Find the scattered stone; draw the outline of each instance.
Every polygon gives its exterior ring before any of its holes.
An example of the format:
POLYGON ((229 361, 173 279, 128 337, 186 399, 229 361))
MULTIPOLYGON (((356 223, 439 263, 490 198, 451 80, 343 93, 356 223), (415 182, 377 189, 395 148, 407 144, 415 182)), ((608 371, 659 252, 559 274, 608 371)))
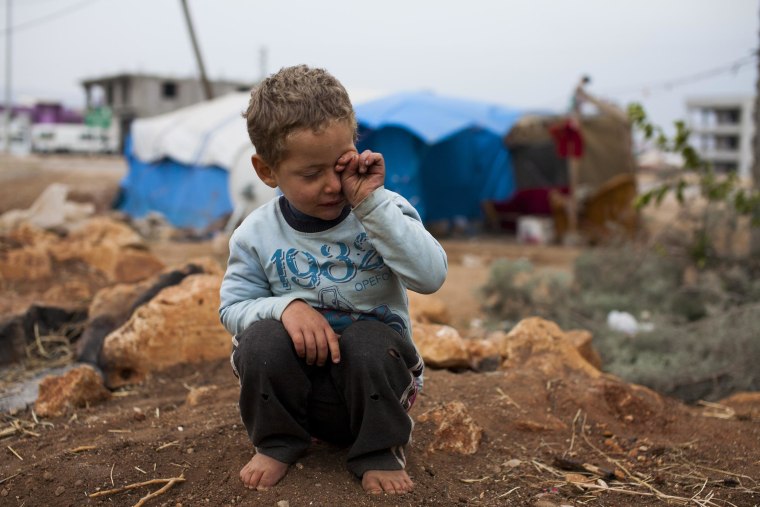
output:
POLYGON ((109 399, 111 394, 103 384, 103 380, 97 371, 89 365, 83 365, 70 370, 62 376, 47 376, 40 382, 38 398, 35 402, 35 411, 38 416, 47 417, 57 417, 65 415, 74 408, 97 403, 109 399))
POLYGON ((76 480, 74 484, 78 487, 82 485, 83 484, 83 480, 79 479, 77 480, 76 480))
POLYGON ((54 492, 55 496, 59 496, 65 492, 65 487, 63 486, 58 486, 54 492))
POLYGON ((582 484, 590 482, 594 482, 594 478, 585 476, 581 474, 575 473, 569 473, 564 476, 565 481, 569 483, 575 483, 582 484))
POLYGON ((215 397, 219 388, 213 384, 208 386, 192 387, 188 393, 186 399, 186 403, 188 406, 195 407, 202 404, 206 404, 212 401, 215 397))
POLYGON ((88 219, 63 237, 43 231, 27 224, 9 234, 8 238, 15 247, 3 252, 0 258, 0 277, 9 282, 50 279, 56 276, 56 263, 79 262, 102 274, 110 282, 130 282, 143 279, 159 271, 163 266, 159 259, 148 252, 141 238, 125 224, 105 217, 88 219))
POLYGON ((409 309, 410 319, 414 322, 433 324, 441 324, 445 325, 450 323, 451 319, 449 311, 445 303, 440 299, 434 296, 416 293, 408 290, 409 309))
POLYGON ((0 490, 0 497, 6 497, 8 494, 9 493, 7 489, 3 488, 4 489, 0 490))
POLYGON ((505 463, 503 464, 506 466, 510 468, 515 468, 521 465, 522 461, 518 459, 511 459, 505 463))
POLYGON ((508 334, 503 343, 501 354, 505 359, 502 367, 506 369, 533 368, 550 378, 557 377, 563 377, 569 370, 579 371, 592 378, 598 378, 603 374, 585 359, 578 351, 570 338, 553 322, 537 317, 521 320, 508 334))
POLYGON ((28 209, 23 210, 17 209, 10 210, 0 215, 0 230, 9 230, 23 224, 27 224, 42 228, 53 228, 80 221, 92 215, 95 211, 95 204, 76 202, 67 199, 69 192, 68 185, 56 182, 49 185, 37 198, 28 209))
POLYGON ((289 501, 285 500, 282 500, 277 502, 277 507, 289 507, 289 501))
POLYGON ((736 418, 740 420, 760 420, 760 392, 738 392, 717 402, 721 405, 726 406, 735 411, 736 418))
POLYGON ((46 470, 43 474, 43 479, 47 481, 52 481, 54 478, 53 474, 51 472, 47 471, 46 470))
POLYGON ((180 284, 166 288, 147 303, 136 310, 126 323, 107 336, 103 344, 101 358, 108 386, 113 388, 141 382, 150 371, 158 371, 177 364, 200 362, 228 357, 231 349, 230 336, 219 321, 218 313, 221 276, 208 274, 198 274, 184 279, 180 284))
POLYGON ((141 237, 126 224, 106 217, 97 217, 86 222, 80 227, 74 230, 50 252, 57 261, 80 260, 104 273, 109 280, 115 282, 134 282, 147 278, 164 268, 162 262, 148 251, 141 237))
POLYGON ((433 433, 434 438, 429 447, 430 452, 438 450, 462 454, 474 454, 478 450, 483 434, 483 429, 470 417, 464 404, 458 401, 454 401, 435 408, 422 414, 416 419, 420 422, 432 422, 438 426, 433 433))
POLYGON ((604 445, 609 448, 612 452, 619 453, 624 453, 624 450, 622 448, 614 439, 610 438, 606 438, 604 442, 604 445))
POLYGON ((480 371, 497 369, 501 361, 499 348, 496 342, 486 339, 471 339, 464 342, 472 363, 475 369, 480 371))
POLYGON ((31 281, 42 280, 50 278, 54 272, 50 255, 44 245, 32 245, 15 249, 4 252, 0 258, 0 279, 9 282, 17 282, 26 280, 31 281))
POLYGON ((567 424, 550 414, 546 414, 544 421, 540 421, 525 419, 520 419, 515 422, 515 426, 520 430, 530 432, 543 432, 563 430, 567 428, 567 424))
POLYGON ((596 368, 600 370, 602 369, 602 361, 601 357, 592 344, 593 336, 588 330, 571 330, 566 333, 568 338, 583 358, 596 368))
POLYGON ((61 282, 63 283, 53 285, 43 293, 42 300, 47 301, 64 301, 86 306, 89 301, 93 298, 96 289, 83 280, 74 279, 61 282))
POLYGON ((426 365, 436 368, 471 368, 471 360, 464 341, 454 327, 434 324, 415 324, 413 328, 413 339, 426 365))

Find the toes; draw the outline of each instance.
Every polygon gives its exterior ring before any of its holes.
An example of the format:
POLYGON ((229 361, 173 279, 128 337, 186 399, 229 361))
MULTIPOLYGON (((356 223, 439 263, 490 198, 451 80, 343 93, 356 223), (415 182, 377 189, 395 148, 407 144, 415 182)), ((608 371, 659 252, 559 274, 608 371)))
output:
POLYGON ((382 490, 388 493, 397 493, 397 484, 395 481, 389 480, 386 479, 381 481, 382 490))
POLYGON ((252 489, 256 489, 259 484, 262 474, 262 472, 246 467, 241 470, 240 476, 243 483, 247 488, 252 489))
POLYGON ((373 495, 378 495, 383 493, 383 489, 380 483, 380 481, 375 478, 365 478, 362 485, 366 492, 373 495))

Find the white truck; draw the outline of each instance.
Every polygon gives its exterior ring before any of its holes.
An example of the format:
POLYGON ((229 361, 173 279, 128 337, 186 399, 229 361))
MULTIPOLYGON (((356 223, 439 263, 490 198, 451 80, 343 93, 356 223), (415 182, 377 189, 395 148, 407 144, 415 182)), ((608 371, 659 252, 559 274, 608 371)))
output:
POLYGON ((36 124, 31 127, 32 151, 39 153, 116 153, 118 149, 118 131, 113 127, 107 129, 79 124, 36 124))

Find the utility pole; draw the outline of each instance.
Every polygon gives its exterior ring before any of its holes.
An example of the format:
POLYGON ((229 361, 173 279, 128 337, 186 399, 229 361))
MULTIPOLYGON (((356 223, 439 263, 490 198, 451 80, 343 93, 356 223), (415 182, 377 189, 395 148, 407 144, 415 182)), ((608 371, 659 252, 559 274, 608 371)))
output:
POLYGON ((12 0, 6 0, 6 63, 5 96, 4 119, 4 149, 5 153, 10 153, 11 142, 11 130, 10 126, 12 111, 12 47, 12 0))
MULTIPOLYGON (((758 74, 756 79, 755 102, 753 115, 754 119, 753 148, 753 157, 752 172, 753 188, 760 193, 760 50, 756 50, 755 55, 758 74)), ((751 227, 750 234, 750 257, 757 259, 760 255, 760 227, 751 227)))
POLYGON ((211 85, 207 77, 203 61, 193 26, 187 2, 187 0, 181 0, 181 2, 192 44, 194 51, 200 74, 201 81, 204 89, 206 100, 210 100, 213 99, 213 93, 211 85))

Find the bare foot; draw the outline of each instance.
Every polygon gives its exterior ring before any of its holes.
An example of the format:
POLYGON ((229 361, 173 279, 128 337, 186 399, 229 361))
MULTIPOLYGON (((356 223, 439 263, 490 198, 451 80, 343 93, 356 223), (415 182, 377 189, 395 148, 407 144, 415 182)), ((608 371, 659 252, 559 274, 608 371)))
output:
POLYGON ((374 494, 388 493, 391 494, 403 494, 412 491, 414 484, 408 475, 405 470, 371 470, 364 473, 362 480, 362 486, 367 493, 374 494))
POLYGON ((286 475, 289 465, 279 461, 266 455, 257 453, 252 458, 240 471, 240 479, 247 488, 262 491, 266 490, 275 485, 286 475))

